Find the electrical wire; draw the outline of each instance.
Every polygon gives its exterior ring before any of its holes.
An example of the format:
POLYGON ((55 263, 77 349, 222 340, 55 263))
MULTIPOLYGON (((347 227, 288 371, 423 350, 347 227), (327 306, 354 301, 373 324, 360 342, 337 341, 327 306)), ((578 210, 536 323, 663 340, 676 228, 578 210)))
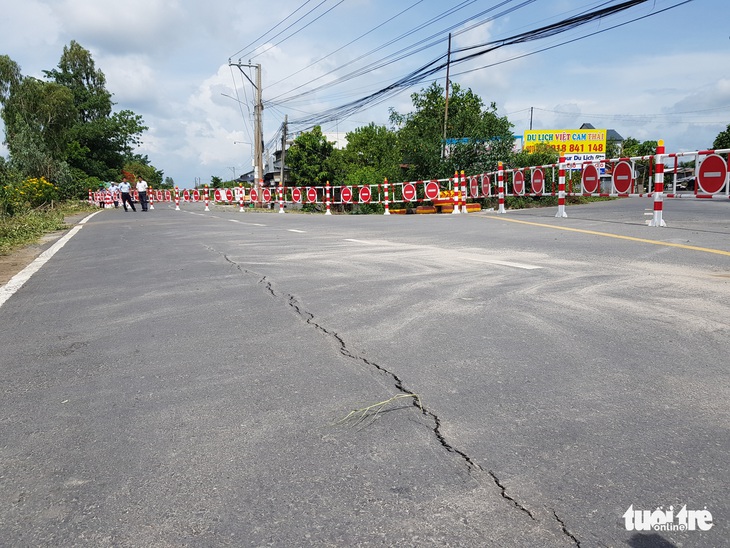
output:
MULTIPOLYGON (((430 19, 416 27, 389 41, 328 72, 270 99, 271 102, 284 103, 348 81, 352 79, 378 70, 409 57, 420 53, 442 43, 443 37, 451 31, 469 22, 475 17, 480 17, 512 2, 514 0, 506 0, 479 13, 421 39, 414 43, 330 82, 324 84, 291 97, 285 96, 339 71, 388 47, 418 32, 473 3, 475 0, 468 0, 430 19)), ((526 0, 520 4, 483 20, 480 24, 485 24, 498 18, 511 13, 520 8, 532 3, 537 0, 526 0)))
POLYGON ((346 44, 314 61, 301 69, 270 85, 273 87, 287 80, 316 65, 326 59, 339 52, 382 27, 388 23, 394 20, 413 8, 425 0, 418 0, 400 12, 362 34, 346 44))
MULTIPOLYGON (((284 42, 293 36, 297 34, 315 22, 320 19, 343 3, 345 0, 340 0, 337 4, 333 6, 302 27, 276 43, 271 45, 265 49, 257 52, 251 58, 255 58, 270 50, 284 42)), ((317 6, 318 7, 322 5, 326 0, 317 6)))
MULTIPOLYGON (((464 63, 509 45, 521 44, 554 36, 582 26, 593 21, 616 15, 651 0, 629 0, 616 5, 595 10, 561 20, 555 23, 505 38, 459 49, 458 52, 476 51, 450 61, 452 65, 464 63)), ((407 88, 422 82, 429 77, 443 70, 446 66, 442 56, 426 64, 391 84, 367 96, 337 107, 327 109, 318 115, 292 121, 291 125, 301 125, 309 127, 336 119, 340 120, 373 104, 377 104, 407 88)), ((564 42, 568 43, 581 39, 642 19, 649 17, 695 0, 686 0, 662 10, 634 18, 626 22, 564 42)), ((558 46, 554 45, 540 51, 558 46)))
MULTIPOLYGON (((230 58, 237 56, 248 48, 252 46, 267 35, 278 27, 304 7, 313 0, 306 0, 302 5, 293 12, 260 36, 250 43, 245 46, 229 57, 230 58)), ((294 23, 295 24, 308 14, 306 14, 294 23)), ((325 0, 321 3, 327 2, 325 0)))

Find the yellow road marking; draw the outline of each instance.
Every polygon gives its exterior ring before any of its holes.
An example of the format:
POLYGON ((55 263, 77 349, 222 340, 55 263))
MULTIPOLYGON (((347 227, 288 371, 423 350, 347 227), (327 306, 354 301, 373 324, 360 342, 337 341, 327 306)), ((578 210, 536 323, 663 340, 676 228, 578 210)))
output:
POLYGON ((688 245, 661 241, 627 236, 590 230, 567 227, 546 224, 506 218, 505 217, 485 216, 485 218, 527 225, 554 229, 606 237, 656 245, 679 248, 684 249, 721 255, 730 256, 730 252, 716 249, 688 245))

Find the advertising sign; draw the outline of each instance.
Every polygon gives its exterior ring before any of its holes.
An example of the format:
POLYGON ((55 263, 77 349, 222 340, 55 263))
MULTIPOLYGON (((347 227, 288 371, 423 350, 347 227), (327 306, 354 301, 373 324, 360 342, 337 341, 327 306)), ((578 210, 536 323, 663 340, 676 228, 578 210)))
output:
POLYGON ((606 129, 562 129, 560 130, 529 130, 524 132, 524 150, 531 153, 535 152, 537 145, 542 144, 550 147, 566 158, 567 169, 581 169, 584 162, 591 162, 605 159, 606 147, 606 129))

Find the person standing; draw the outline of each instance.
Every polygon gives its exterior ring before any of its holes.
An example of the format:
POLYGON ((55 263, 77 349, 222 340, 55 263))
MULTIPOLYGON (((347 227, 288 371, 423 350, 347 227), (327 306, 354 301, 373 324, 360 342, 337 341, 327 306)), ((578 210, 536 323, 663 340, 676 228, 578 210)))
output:
POLYGON ((136 189, 138 193, 139 197, 139 201, 143 212, 148 211, 148 201, 147 192, 148 186, 147 182, 143 180, 141 176, 137 177, 136 189))
POLYGON ((122 180, 122 181, 119 185, 119 190, 121 194, 122 202, 125 212, 128 211, 127 204, 136 212, 136 209, 130 195, 131 189, 131 184, 127 180, 126 175, 122 180))
POLYGON ((112 181, 110 186, 110 190, 114 207, 117 208, 119 207, 119 189, 117 183, 114 181, 112 181))

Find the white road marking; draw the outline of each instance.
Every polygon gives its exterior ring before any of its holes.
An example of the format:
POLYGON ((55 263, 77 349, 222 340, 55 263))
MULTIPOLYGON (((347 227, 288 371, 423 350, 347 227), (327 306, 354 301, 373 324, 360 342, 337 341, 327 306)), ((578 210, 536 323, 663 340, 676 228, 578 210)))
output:
POLYGON ((307 232, 306 231, 295 229, 288 229, 289 232, 299 233, 303 234, 307 232))
POLYGON ((540 266, 501 260, 482 258, 466 257, 466 260, 483 263, 504 266, 521 269, 530 270, 534 270, 544 268, 540 266))
POLYGON ((85 218, 75 226, 66 234, 40 255, 24 269, 10 279, 4 286, 0 287, 0 307, 16 292, 47 262, 78 232, 82 229, 87 220, 100 212, 96 212, 85 218))

